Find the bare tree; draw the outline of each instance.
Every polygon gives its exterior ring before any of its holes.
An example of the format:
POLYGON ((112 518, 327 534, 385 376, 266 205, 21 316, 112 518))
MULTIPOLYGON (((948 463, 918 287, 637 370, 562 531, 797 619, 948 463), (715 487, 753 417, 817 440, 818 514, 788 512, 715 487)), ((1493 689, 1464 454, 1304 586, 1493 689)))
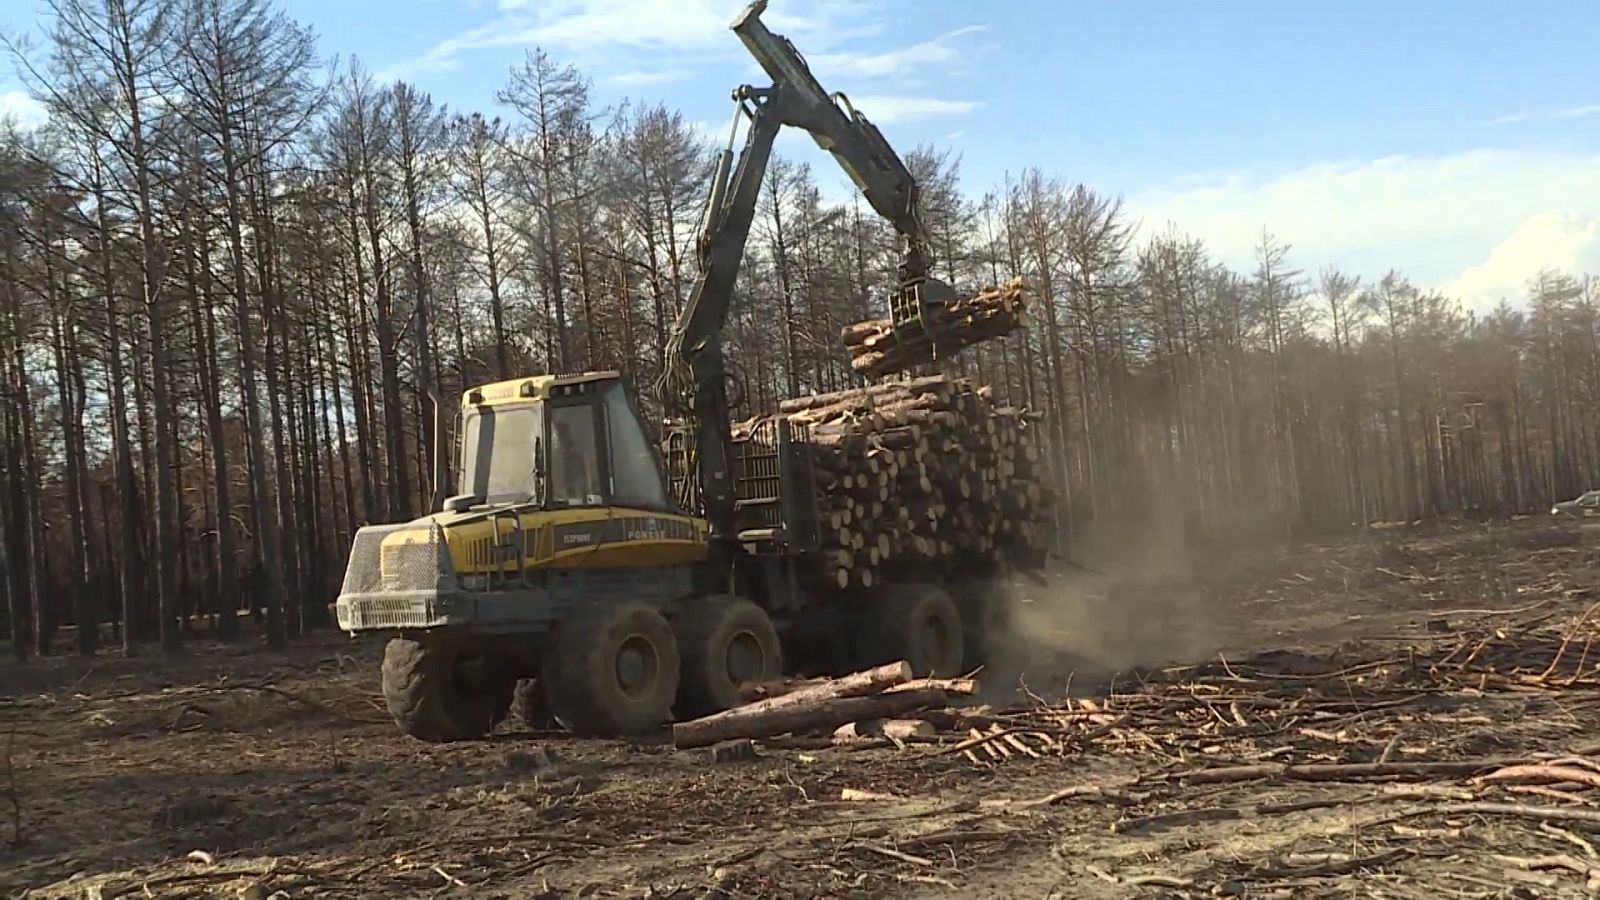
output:
MULTIPOLYGON (((435 107, 430 97, 399 81, 392 89, 393 144, 391 149, 399 174, 408 234, 411 290, 413 306, 411 318, 417 355, 415 370, 418 395, 426 416, 439 415, 433 404, 436 367, 431 324, 433 314, 423 247, 425 213, 442 191, 447 132, 445 112, 435 107)), ((431 430, 423 428, 420 443, 422 466, 431 479, 433 459, 440 449, 433 446, 431 430)))
POLYGON ((481 279, 488 294, 494 347, 496 378, 511 378, 510 339, 507 329, 504 272, 507 240, 502 226, 500 210, 505 198, 503 182, 504 146, 508 135, 500 119, 486 119, 480 112, 456 118, 453 125, 455 144, 454 160, 457 196, 470 208, 478 226, 482 259, 481 279))
POLYGON ((257 329, 265 326, 259 293, 252 293, 244 232, 250 179, 264 176, 269 154, 297 133, 309 117, 313 99, 306 78, 315 56, 311 34, 263 0, 187 0, 182 9, 182 32, 168 43, 167 72, 182 91, 181 101, 174 103, 186 122, 217 153, 225 202, 226 230, 239 349, 244 422, 247 435, 257 563, 264 584, 269 644, 277 649, 285 645, 284 588, 280 567, 284 523, 266 472, 268 456, 260 393, 262 360, 257 329))
POLYGON ((557 62, 541 49, 530 50, 522 66, 513 70, 509 83, 496 95, 498 100, 514 108, 526 123, 526 134, 514 136, 507 146, 516 162, 509 167, 519 194, 531 213, 540 253, 540 276, 549 312, 554 344, 546 355, 553 370, 566 370, 570 362, 563 224, 563 214, 577 192, 563 177, 568 159, 575 151, 589 113, 589 82, 574 68, 557 62))

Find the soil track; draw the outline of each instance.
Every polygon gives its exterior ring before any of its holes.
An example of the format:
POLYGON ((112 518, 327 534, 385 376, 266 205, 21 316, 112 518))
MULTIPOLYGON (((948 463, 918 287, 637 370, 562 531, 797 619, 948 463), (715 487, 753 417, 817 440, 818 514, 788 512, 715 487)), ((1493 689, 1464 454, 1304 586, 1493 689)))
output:
POLYGON ((475 745, 430 746, 396 735, 376 693, 378 643, 328 636, 277 657, 242 648, 196 648, 187 659, 56 660, 0 669, 0 840, 0 891, 34 897, 1022 896, 1583 896, 1600 884, 1600 746, 1597 585, 1595 538, 1581 527, 1538 523, 1391 533, 1302 551, 1230 574, 1105 603, 1092 581, 1062 576, 1024 587, 1026 643, 987 679, 989 708, 942 717, 950 733, 941 745, 818 747, 774 741, 749 760, 713 763, 707 753, 512 732, 475 745), (958 752, 952 746, 978 726, 1015 732, 1029 750, 958 752), (845 789, 870 792, 872 799, 842 800, 845 789))

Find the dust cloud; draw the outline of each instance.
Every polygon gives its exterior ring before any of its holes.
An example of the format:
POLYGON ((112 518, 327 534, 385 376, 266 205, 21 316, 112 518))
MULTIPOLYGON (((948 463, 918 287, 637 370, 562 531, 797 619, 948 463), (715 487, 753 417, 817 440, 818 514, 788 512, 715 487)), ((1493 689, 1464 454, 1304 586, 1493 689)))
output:
POLYGON ((985 699, 1000 703, 1030 692, 1041 695, 1101 691, 1113 680, 1132 678, 1137 670, 1204 661, 1224 650, 1241 631, 1238 598, 1228 589, 1229 577, 1254 563, 1279 556, 1287 548, 1262 515, 1250 512, 1229 516, 1226 527, 1203 528, 1168 509, 1155 508, 1124 518, 1120 525, 1076 536, 1071 552, 1054 561, 1038 580, 1018 576, 1000 587, 1002 606, 1010 611, 1006 623, 990 635, 986 666, 980 677, 985 699))

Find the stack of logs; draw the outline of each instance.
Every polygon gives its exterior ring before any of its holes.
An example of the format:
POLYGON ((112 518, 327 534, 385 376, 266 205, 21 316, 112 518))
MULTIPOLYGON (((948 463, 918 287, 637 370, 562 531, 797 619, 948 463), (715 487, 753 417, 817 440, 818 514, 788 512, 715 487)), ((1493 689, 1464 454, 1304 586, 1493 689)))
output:
POLYGON ((957 576, 1039 564, 1048 540, 1042 521, 1049 496, 1036 478, 1040 460, 1038 414, 993 404, 988 387, 976 388, 963 379, 940 375, 782 401, 779 414, 808 427, 818 495, 823 548, 812 572, 813 587, 843 590, 870 589, 901 572, 957 576))
POLYGON ((905 325, 897 330, 890 319, 869 320, 846 326, 841 335, 850 353, 854 370, 872 380, 913 369, 977 343, 1007 334, 1021 328, 1025 291, 1021 279, 1014 279, 1001 286, 987 288, 972 296, 955 300, 946 306, 943 312, 921 322, 905 325))

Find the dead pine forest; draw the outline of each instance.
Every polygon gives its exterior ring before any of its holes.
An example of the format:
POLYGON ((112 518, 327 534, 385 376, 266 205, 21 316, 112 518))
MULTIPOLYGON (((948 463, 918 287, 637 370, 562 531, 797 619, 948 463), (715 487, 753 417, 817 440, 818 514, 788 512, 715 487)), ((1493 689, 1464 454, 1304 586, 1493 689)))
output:
MULTIPOLYGON (((692 293, 719 135, 653 93, 617 103, 560 53, 529 46, 482 110, 447 107, 427 82, 384 79, 295 19, 282 0, 40 0, 32 30, 0 34, 0 57, 44 117, 0 121, 0 754, 0 895, 56 898, 679 897, 1583 897, 1600 892, 1600 546, 1589 508, 1551 509, 1600 484, 1600 280, 1549 270, 1486 313, 1405 273, 1339 271, 1266 222, 1245 262, 1179 223, 1142 220, 1112 184, 1082 184, 1071 159, 1020 159, 994 184, 967 177, 955 148, 896 145, 917 180, 937 278, 955 286, 964 324, 999 335, 940 362, 949 374, 869 386, 859 372, 892 372, 920 348, 882 338, 900 258, 897 236, 831 165, 775 156, 766 174, 724 342, 735 430, 802 426, 830 536, 808 591, 895 607, 898 573, 994 612, 962 673, 896 660, 838 677, 735 678, 710 715, 672 708, 662 735, 587 733, 531 692, 556 666, 457 691, 431 725, 469 705, 492 712, 475 731, 406 731, 412 667, 395 676, 382 642, 339 633, 331 614, 357 530, 428 514, 450 485, 460 399, 473 386, 526 374, 619 370, 634 387, 647 431, 668 416, 654 389, 674 361, 672 325, 692 293), (927 561, 1004 544, 1031 565, 997 554, 982 583, 927 561), (949 503, 955 533, 923 536, 949 503)), ((685 634, 642 600, 671 649, 685 634)), ((571 711, 604 695, 547 690, 571 711)))
MULTIPOLYGON (((535 47, 507 74, 490 110, 447 109, 422 84, 381 82, 268 0, 47 0, 36 33, 7 38, 8 57, 49 116, 37 129, 9 123, 0 134, 0 486, 6 625, 13 655, 181 650, 187 639, 264 639, 273 649, 324 626, 354 529, 422 513, 434 489, 433 418, 449 420, 466 385, 531 372, 619 369, 634 382, 650 418, 670 327, 695 274, 694 242, 714 143, 669 105, 644 100, 601 106, 583 72, 535 47)), ((1490 315, 1473 315, 1395 270, 1367 280, 1298 257, 1289 236, 1265 231, 1249 268, 1226 268, 1182 224, 1135 221, 1110 185, 1076 184, 1068 160, 1022 160, 1001 184, 970 184, 951 150, 923 146, 908 152, 938 253, 935 274, 969 293, 1020 276, 1031 291, 1026 330, 962 353, 952 366, 1045 422, 1045 462, 1063 554, 1168 520, 1192 535, 1222 532, 1297 540, 1341 534, 1377 522, 1527 514, 1590 487, 1600 451, 1600 290, 1581 273, 1550 272, 1490 315)), ((840 329, 877 314, 894 279, 894 233, 862 203, 828 204, 819 185, 840 176, 779 159, 766 182, 728 343, 739 415, 771 411, 782 398, 856 386, 840 329)))

